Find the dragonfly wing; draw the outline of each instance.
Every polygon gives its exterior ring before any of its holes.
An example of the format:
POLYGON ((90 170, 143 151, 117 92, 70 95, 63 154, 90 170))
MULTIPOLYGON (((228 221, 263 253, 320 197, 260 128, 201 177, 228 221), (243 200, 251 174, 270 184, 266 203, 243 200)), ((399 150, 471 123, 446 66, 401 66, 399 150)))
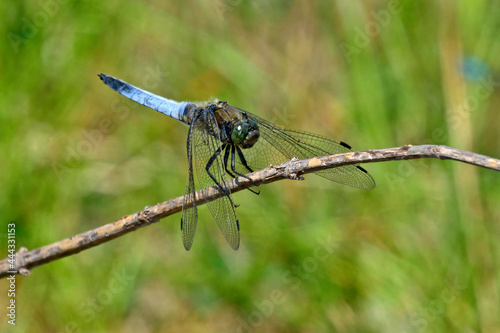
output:
POLYGON ((222 144, 220 140, 220 131, 214 116, 209 112, 205 112, 196 122, 201 125, 194 132, 193 139, 194 157, 197 177, 202 191, 207 191, 207 188, 217 184, 220 190, 226 194, 217 199, 206 204, 229 245, 236 251, 239 247, 240 242, 239 227, 239 222, 237 218, 232 197, 225 183, 226 179, 224 167, 224 152, 220 151, 222 144), (212 159, 212 162, 207 172, 207 165, 212 159))
MULTIPOLYGON (((255 171, 267 167, 271 164, 280 164, 294 157, 301 159, 305 159, 317 156, 322 156, 334 154, 350 152, 350 148, 347 144, 334 141, 314 134, 287 129, 270 123, 263 119, 250 113, 246 112, 249 118, 253 120, 258 124, 260 132, 260 137, 256 144, 251 148, 242 150, 249 166, 255 171)), ((371 189, 375 187, 375 182, 369 173, 362 168, 356 165, 349 165, 316 172, 315 174, 330 180, 346 185, 362 189, 371 189)), ((237 170, 243 170, 241 162, 237 170)))
MULTIPOLYGON (((292 130, 286 130, 283 131, 297 139, 301 144, 298 149, 303 155, 298 157, 302 159, 317 156, 321 156, 346 153, 351 152, 350 146, 342 142, 337 142, 324 137, 309 133, 292 130)), ((330 180, 346 185, 367 190, 375 188, 375 182, 372 176, 363 168, 357 165, 349 165, 315 172, 315 174, 330 180)))
POLYGON ((193 135, 194 131, 193 126, 190 126, 187 143, 188 170, 188 174, 186 182, 181 222, 181 228, 183 243, 186 250, 190 250, 192 246, 196 230, 198 218, 197 211, 197 206, 195 194, 195 188, 193 172, 193 135))

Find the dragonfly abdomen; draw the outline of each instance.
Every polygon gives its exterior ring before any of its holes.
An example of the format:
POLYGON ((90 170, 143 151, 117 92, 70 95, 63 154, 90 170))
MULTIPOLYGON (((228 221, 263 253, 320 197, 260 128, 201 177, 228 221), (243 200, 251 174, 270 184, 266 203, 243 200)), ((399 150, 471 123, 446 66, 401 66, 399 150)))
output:
POLYGON ((179 102, 162 97, 132 85, 119 79, 101 73, 99 76, 104 83, 117 92, 126 97, 140 104, 148 107, 173 118, 181 121, 187 124, 189 114, 196 105, 190 102, 179 102))

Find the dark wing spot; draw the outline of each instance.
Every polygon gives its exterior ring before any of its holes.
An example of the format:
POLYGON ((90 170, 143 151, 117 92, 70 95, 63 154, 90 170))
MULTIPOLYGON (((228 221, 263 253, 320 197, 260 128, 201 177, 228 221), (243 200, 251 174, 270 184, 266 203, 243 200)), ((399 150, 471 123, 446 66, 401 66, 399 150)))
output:
POLYGON ((341 145, 348 149, 352 149, 351 146, 346 143, 341 141, 340 144, 341 145))
POLYGON ((358 169, 368 174, 368 171, 363 168, 359 166, 357 166, 358 169))
POLYGON ((181 218, 181 225, 180 223, 181 228, 181 232, 183 228, 183 221, 181 218))

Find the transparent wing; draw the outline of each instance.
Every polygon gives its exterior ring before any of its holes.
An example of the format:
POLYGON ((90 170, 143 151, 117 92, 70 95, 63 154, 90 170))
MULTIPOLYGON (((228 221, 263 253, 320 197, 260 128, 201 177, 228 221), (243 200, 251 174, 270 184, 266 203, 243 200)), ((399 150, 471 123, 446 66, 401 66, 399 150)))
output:
POLYGON ((230 192, 224 183, 226 179, 223 160, 224 152, 220 151, 222 144, 220 140, 220 132, 217 123, 213 114, 209 112, 204 112, 200 117, 196 119, 193 135, 193 149, 196 172, 199 184, 202 191, 206 191, 208 187, 218 184, 220 186, 220 190, 225 192, 225 195, 216 200, 206 203, 209 209, 229 245, 236 251, 239 247, 240 240, 239 231, 239 224, 230 192), (206 167, 211 159, 213 160, 207 173, 206 167), (214 157, 217 152, 218 154, 214 157))
POLYGON ((193 126, 190 126, 187 142, 188 171, 185 189, 185 193, 182 212, 181 223, 181 229, 183 242, 185 249, 189 251, 192 246, 196 230, 198 218, 195 194, 195 188, 193 172, 193 132, 194 134, 193 126))
MULTIPOLYGON (((327 155, 351 152, 350 146, 344 143, 340 143, 317 135, 308 133, 291 130, 285 130, 285 132, 297 139, 302 143, 300 150, 303 154, 304 157, 299 157, 300 159, 327 155)), ((350 165, 341 167, 324 170, 316 172, 314 173, 325 178, 339 183, 357 188, 368 190, 375 188, 375 182, 371 175, 363 168, 357 165, 350 165)))
MULTIPOLYGON (((301 159, 305 159, 317 156, 322 156, 334 154, 350 152, 350 148, 347 144, 335 141, 310 133, 292 130, 274 125, 259 117, 245 111, 240 111, 246 113, 250 119, 254 120, 258 124, 260 132, 260 137, 256 144, 250 149, 241 149, 249 166, 255 171, 267 167, 271 164, 280 164, 294 157, 301 159)), ((375 187, 375 182, 371 175, 364 169, 356 165, 350 165, 321 171, 314 173, 327 179, 346 185, 362 189, 371 189, 375 187)), ((248 173, 240 163, 237 170, 243 173, 248 173)))

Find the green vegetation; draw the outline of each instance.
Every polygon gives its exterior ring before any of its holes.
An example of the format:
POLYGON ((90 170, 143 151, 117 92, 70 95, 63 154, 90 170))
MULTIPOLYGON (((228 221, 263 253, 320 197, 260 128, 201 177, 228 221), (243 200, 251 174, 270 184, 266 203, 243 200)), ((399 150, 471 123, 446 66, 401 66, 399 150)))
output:
MULTIPOLYGON (((202 100, 218 98, 279 124, 345 141, 358 150, 416 144, 443 144, 496 157, 500 157, 500 100, 498 90, 500 5, 491 1, 249 1, 67 1, 1 1, 0 114, 0 254, 7 255, 7 223, 16 223, 16 245, 33 249, 102 225, 161 201, 183 195, 187 165, 185 147, 188 127, 124 98, 103 85, 96 74, 103 72, 175 100, 202 100)), ((181 242, 179 213, 150 227, 73 256, 33 269, 31 278, 17 277, 15 332, 247 332, 254 327, 256 332, 488 332, 500 331, 500 173, 450 161, 426 160, 363 165, 378 182, 374 191, 362 191, 332 183, 310 174, 304 182, 286 181, 260 187, 260 197, 246 191, 234 195, 241 227, 241 249, 235 253, 226 243, 206 207, 200 207, 198 229, 192 250, 186 253, 181 242)), ((0 331, 12 331, 4 312, 10 297, 0 292, 0 331)), ((9 288, 6 280, 0 281, 2 291, 9 288)))

